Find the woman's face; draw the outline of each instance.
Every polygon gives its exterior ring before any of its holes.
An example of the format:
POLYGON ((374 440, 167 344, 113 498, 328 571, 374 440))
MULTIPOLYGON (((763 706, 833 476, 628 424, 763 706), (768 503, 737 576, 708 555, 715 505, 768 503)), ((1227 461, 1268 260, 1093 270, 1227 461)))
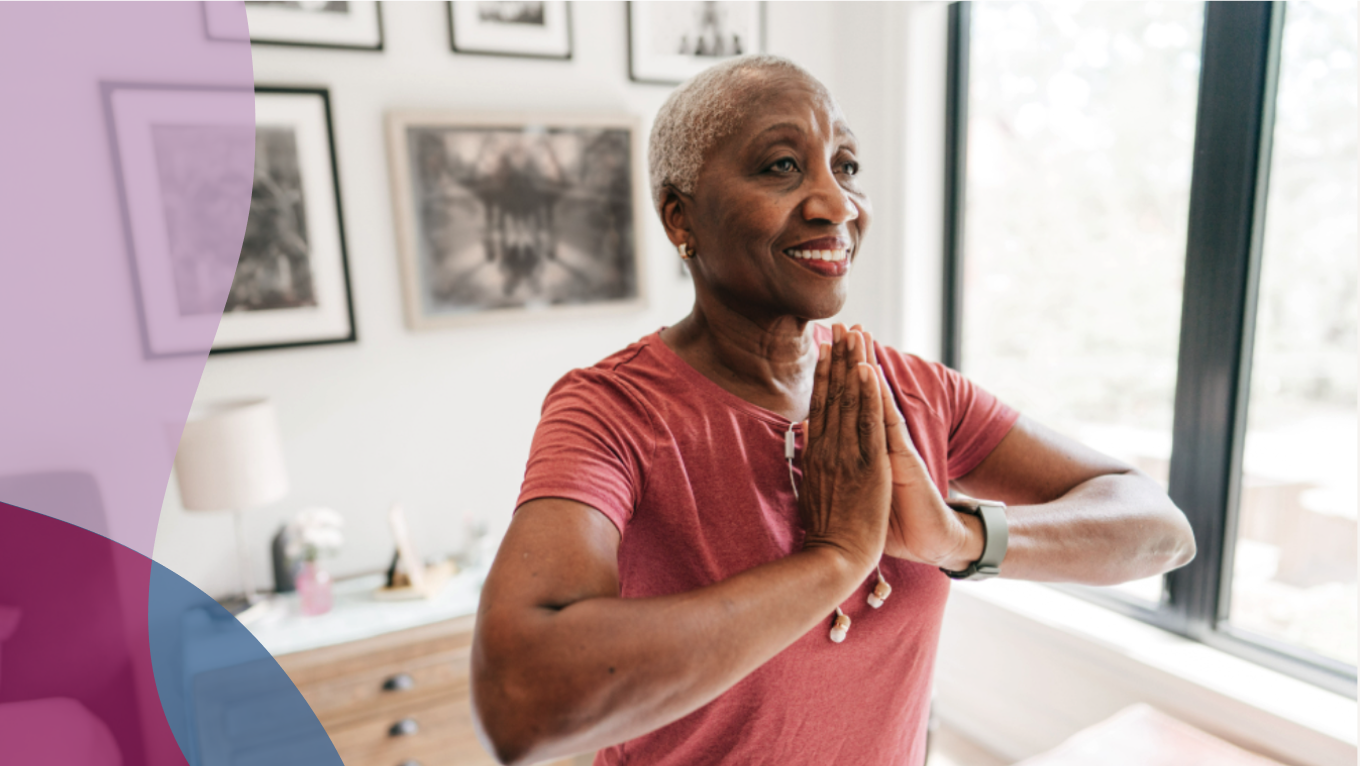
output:
POLYGON ((833 102, 814 85, 798 75, 765 75, 746 97, 747 115, 737 130, 711 150, 700 171, 692 198, 683 200, 683 218, 698 256, 691 263, 698 289, 705 290, 728 307, 752 318, 792 316, 802 319, 822 319, 838 313, 846 298, 848 277, 868 225, 871 209, 859 184, 856 140, 833 102))

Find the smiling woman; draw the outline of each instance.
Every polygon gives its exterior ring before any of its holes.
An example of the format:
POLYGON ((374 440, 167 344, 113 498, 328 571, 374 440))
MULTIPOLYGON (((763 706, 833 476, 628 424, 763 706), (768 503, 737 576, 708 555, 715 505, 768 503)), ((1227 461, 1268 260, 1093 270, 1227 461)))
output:
POLYGON ((1184 565, 1195 550, 1185 519, 1154 482, 1130 467, 1043 429, 949 369, 879 345, 862 329, 814 324, 839 312, 870 218, 869 202, 859 185, 855 137, 825 86, 785 59, 755 55, 713 67, 677 90, 658 113, 649 150, 653 199, 669 238, 690 265, 696 300, 689 316, 590 367, 570 372, 549 392, 533 445, 516 514, 484 587, 474 643, 472 693, 482 735, 503 763, 522 763, 599 748, 596 764, 831 763, 919 763, 923 758, 933 664, 950 578, 1012 577, 1108 584, 1184 565), (995 501, 946 504, 950 488, 995 501))

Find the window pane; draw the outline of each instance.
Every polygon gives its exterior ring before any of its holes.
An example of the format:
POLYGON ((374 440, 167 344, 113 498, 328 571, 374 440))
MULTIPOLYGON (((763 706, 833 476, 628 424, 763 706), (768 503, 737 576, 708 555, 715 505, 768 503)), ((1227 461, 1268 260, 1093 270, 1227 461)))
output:
MULTIPOLYGON (((976 3, 972 7, 964 254, 963 367, 968 375, 1036 420, 1139 467, 1165 485, 1169 463, 1203 7, 1201 3, 976 3)), ((1121 586, 1122 591, 1154 602, 1162 598, 1161 577, 1121 586)))
POLYGON ((1262 265, 1229 622, 1351 664, 1356 663, 1357 635, 1357 220, 1357 5, 1289 2, 1286 11, 1268 195, 1262 265))

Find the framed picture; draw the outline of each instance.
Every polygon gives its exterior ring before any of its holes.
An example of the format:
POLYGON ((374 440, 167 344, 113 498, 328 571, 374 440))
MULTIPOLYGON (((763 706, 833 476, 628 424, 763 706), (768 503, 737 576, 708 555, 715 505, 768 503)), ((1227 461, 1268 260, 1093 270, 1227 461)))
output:
POLYGON ((210 344, 213 353, 355 340, 327 95, 325 90, 259 88, 255 91, 103 84, 120 185, 127 239, 147 355, 155 357, 200 352, 210 344))
POLYGON ((209 347, 218 328, 224 295, 234 273, 239 252, 237 247, 248 208, 254 152, 253 93, 246 89, 106 83, 101 88, 124 225, 124 232, 145 356, 158 357, 200 353, 209 347))
POLYGON ((552 2, 448 2, 448 15, 451 47, 453 52, 539 58, 570 59, 572 51, 570 5, 567 1, 552 2))
POLYGON ((240 12, 227 3, 202 2, 207 36, 211 39, 243 41, 248 40, 253 43, 379 51, 383 49, 383 31, 380 7, 376 0, 288 1, 245 0, 248 33, 240 27, 240 12))
POLYGON ((662 84, 679 84, 719 61, 745 54, 764 52, 764 15, 763 2, 628 2, 629 72, 632 81, 662 84))
POLYGON ((255 163, 250 208, 239 258, 212 349, 213 353, 356 341, 328 93, 324 89, 256 87, 255 163))
POLYGON ((470 116, 462 113, 400 112, 388 114, 389 153, 408 325, 417 330, 507 317, 638 309, 643 302, 638 216, 643 209, 639 128, 635 117, 470 116))

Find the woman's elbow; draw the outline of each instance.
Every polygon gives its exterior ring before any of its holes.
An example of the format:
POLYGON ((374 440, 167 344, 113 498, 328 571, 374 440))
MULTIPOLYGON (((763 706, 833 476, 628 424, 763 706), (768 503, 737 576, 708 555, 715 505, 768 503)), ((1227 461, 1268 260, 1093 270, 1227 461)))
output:
POLYGON ((1194 559, 1197 553, 1197 546, 1193 532, 1188 523, 1184 523, 1183 529, 1179 529, 1175 535, 1175 552, 1168 567, 1167 571, 1178 569, 1187 565, 1194 559))
POLYGON ((526 659, 533 656, 532 648, 525 645, 522 634, 512 626, 487 616, 478 626, 471 653, 470 680, 471 707, 478 736, 485 748, 502 764, 525 764, 543 743, 542 715, 537 714, 542 702, 534 694, 541 685, 531 682, 532 670, 524 666, 526 659))
POLYGON ((1192 528, 1184 514, 1180 509, 1172 505, 1169 514, 1170 518, 1159 549, 1163 552, 1163 573, 1177 569, 1187 565, 1194 559, 1197 553, 1197 547, 1192 528))
POLYGON ((507 675, 486 660, 479 661, 474 654, 470 687, 473 717, 479 740, 501 765, 525 763, 537 744, 522 694, 516 692, 514 684, 508 681, 507 675))

